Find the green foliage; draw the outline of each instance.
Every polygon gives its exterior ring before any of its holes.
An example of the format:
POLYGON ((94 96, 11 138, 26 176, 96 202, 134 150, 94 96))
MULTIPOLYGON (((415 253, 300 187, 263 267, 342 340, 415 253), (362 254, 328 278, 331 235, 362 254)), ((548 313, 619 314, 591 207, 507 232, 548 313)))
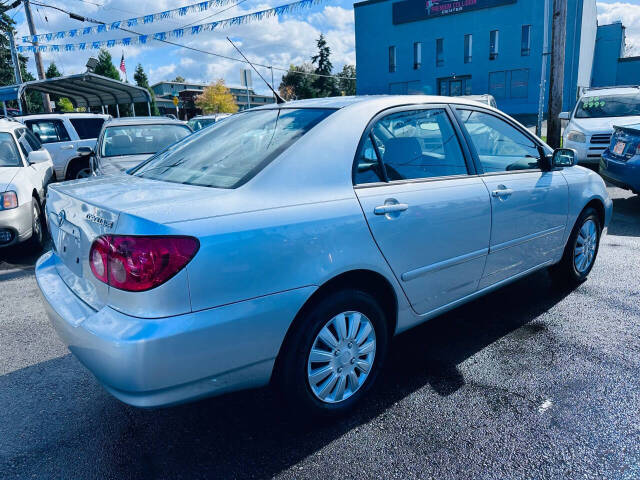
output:
MULTIPOLYGON (((134 72, 134 80, 138 86, 145 88, 150 92, 152 100, 151 105, 151 115, 155 116, 159 116, 159 111, 155 100, 155 96, 149 85, 148 78, 141 64, 139 62, 134 72)), ((135 104, 135 111, 136 115, 143 116, 149 115, 148 114, 147 104, 135 104)))
POLYGON ((73 112, 74 108, 72 103, 69 99, 65 97, 60 97, 56 104, 56 105, 59 111, 64 112, 73 112))
POLYGON ((51 62, 45 73, 45 76, 47 79, 54 78, 62 76, 54 62, 51 62))
POLYGON ((184 83, 186 81, 184 77, 180 76, 176 76, 175 79, 172 80, 172 82, 180 83, 184 83))
POLYGON ((341 95, 351 96, 356 94, 356 83, 355 79, 356 75, 356 69, 354 65, 344 65, 342 71, 338 75, 338 86, 341 95))
POLYGON ((333 70, 333 66, 330 60, 331 51, 322 33, 316 42, 318 53, 311 57, 312 63, 316 65, 315 72, 316 74, 325 76, 315 76, 313 82, 313 87, 316 89, 318 97, 334 96, 338 94, 338 90, 335 78, 330 76, 333 70))
POLYGON ((292 100, 310 98, 314 98, 319 95, 313 84, 313 77, 299 72, 311 73, 314 72, 313 66, 306 63, 300 66, 291 65, 288 72, 282 78, 279 88, 280 95, 286 100, 292 100))
POLYGON ((108 50, 102 48, 97 57, 98 63, 94 70, 94 74, 100 75, 117 80, 121 80, 119 70, 113 65, 112 57, 108 50))

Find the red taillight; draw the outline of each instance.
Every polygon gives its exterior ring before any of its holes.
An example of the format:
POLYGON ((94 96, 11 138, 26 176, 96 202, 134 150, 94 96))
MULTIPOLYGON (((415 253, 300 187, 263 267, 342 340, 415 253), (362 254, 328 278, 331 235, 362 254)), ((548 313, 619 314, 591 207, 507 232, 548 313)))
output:
POLYGON ((143 291, 152 289, 164 283, 179 272, 195 255, 200 247, 197 239, 192 237, 172 236, 130 236, 106 235, 97 238, 93 243, 90 250, 89 259, 91 270, 97 279, 113 287, 127 291, 143 291))

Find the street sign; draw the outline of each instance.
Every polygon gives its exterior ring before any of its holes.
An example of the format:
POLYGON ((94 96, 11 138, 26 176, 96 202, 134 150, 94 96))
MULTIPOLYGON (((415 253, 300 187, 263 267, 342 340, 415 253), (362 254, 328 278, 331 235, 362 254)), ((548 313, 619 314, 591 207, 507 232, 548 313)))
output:
POLYGON ((241 72, 241 86, 248 89, 252 87, 252 81, 251 70, 249 69, 242 69, 241 72))
POLYGON ((176 96, 175 95, 172 99, 173 104, 177 107, 179 103, 179 98, 176 96))

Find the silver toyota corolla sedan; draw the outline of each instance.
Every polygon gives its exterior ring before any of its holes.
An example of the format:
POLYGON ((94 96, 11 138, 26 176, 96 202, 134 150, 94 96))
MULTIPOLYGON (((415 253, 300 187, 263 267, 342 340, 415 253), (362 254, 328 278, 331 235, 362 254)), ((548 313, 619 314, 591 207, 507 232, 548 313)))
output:
POLYGON ((393 335, 547 266, 556 279, 574 284, 585 280, 596 259, 600 237, 612 215, 612 205, 600 176, 575 164, 573 150, 553 150, 515 121, 486 105, 463 99, 420 95, 316 99, 252 109, 187 137, 124 175, 68 182, 50 186, 46 211, 55 248, 37 262, 37 280, 54 326, 71 351, 116 398, 135 406, 161 406, 275 382, 296 409, 334 414, 351 408, 370 390, 380 371, 393 335))

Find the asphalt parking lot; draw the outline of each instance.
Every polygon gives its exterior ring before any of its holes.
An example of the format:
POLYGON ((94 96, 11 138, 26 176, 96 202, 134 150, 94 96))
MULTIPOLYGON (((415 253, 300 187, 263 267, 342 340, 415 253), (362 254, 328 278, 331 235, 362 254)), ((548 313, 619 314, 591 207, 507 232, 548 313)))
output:
POLYGON ((349 417, 331 421, 305 423, 289 419, 269 390, 246 392, 166 409, 140 410, 124 405, 108 395, 57 338, 40 304, 33 272, 36 256, 21 249, 0 252, 0 479, 53 478, 138 478, 288 478, 359 479, 363 478, 512 479, 640 479, 640 197, 612 188, 614 217, 589 280, 574 291, 556 291, 544 271, 439 318, 396 338, 380 386, 366 405, 349 417))

